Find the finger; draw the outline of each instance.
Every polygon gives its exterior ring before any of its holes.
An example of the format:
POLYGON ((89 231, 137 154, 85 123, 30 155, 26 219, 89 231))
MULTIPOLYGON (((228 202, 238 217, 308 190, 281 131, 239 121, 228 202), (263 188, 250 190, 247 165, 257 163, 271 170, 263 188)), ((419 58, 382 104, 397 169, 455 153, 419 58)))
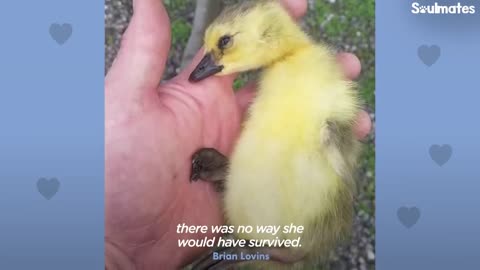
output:
POLYGON ((345 75, 348 79, 353 80, 357 78, 360 74, 361 70, 361 65, 360 61, 354 54, 348 53, 339 53, 337 56, 337 60, 338 62, 341 66, 343 70, 345 75))
POLYGON ((305 15, 307 11, 308 5, 307 1, 305 0, 282 0, 283 4, 294 18, 299 19, 305 15))
MULTIPOLYGON (((305 14, 307 10, 307 0, 282 0, 283 4, 289 12, 294 18, 299 18, 305 14)), ((195 68, 198 64, 202 58, 204 54, 204 50, 202 48, 196 55, 190 64, 179 74, 179 78, 184 79, 188 78, 191 73, 195 68)), ((222 82, 226 84, 231 85, 236 78, 237 74, 233 74, 219 77, 222 82)))
POLYGON ((136 91, 140 88, 145 89, 154 89, 159 83, 162 77, 168 55, 170 44, 170 27, 168 15, 161 0, 133 0, 133 6, 134 12, 130 23, 126 31, 123 36, 120 50, 106 78, 106 82, 114 80, 127 86, 122 88, 127 90, 136 91))
MULTIPOLYGON (((343 70, 346 77, 351 80, 357 79, 361 72, 361 64, 358 58, 354 55, 350 53, 341 53, 337 55, 337 59, 343 70)), ((372 123, 370 118, 367 112, 361 111, 357 118, 356 126, 354 128, 354 132, 358 140, 362 140, 367 137, 370 132, 372 127, 372 123)))
POLYGON ((372 124, 370 117, 367 112, 363 111, 361 111, 357 118, 357 121, 354 130, 355 136, 356 134, 357 139, 361 140, 365 139, 370 132, 371 132, 372 124))

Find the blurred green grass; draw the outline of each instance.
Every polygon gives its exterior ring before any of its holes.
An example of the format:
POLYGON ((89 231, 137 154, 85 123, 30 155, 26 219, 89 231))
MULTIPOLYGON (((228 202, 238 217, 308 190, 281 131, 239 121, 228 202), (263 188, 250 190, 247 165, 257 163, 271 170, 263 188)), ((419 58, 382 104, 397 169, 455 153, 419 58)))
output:
POLYGON ((191 30, 191 26, 188 22, 183 19, 177 19, 172 22, 171 26, 172 30, 172 43, 175 44, 184 44, 188 41, 190 34, 191 30))

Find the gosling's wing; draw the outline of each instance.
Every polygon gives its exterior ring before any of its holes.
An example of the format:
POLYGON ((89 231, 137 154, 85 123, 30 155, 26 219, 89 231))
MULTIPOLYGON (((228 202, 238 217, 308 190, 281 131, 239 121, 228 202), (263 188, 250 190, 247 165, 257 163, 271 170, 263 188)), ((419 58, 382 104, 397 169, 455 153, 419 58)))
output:
POLYGON ((353 127, 353 122, 347 122, 334 119, 329 119, 322 125, 321 136, 321 148, 331 166, 350 188, 353 192, 355 189, 355 182, 354 175, 357 165, 357 161, 360 150, 360 144, 354 136, 353 127))
MULTIPOLYGON (((330 73, 330 77, 322 77, 323 84, 328 85, 321 96, 323 103, 322 102, 323 109, 326 113, 326 117, 321 119, 320 128, 320 148, 322 153, 327 159, 333 169, 344 181, 351 190, 355 192, 355 181, 354 181, 357 162, 361 144, 354 136, 354 126, 362 104, 355 84, 344 80, 343 75, 339 73, 340 68, 335 68, 336 72, 330 73)), ((322 70, 328 70, 328 67, 322 64, 322 70)))

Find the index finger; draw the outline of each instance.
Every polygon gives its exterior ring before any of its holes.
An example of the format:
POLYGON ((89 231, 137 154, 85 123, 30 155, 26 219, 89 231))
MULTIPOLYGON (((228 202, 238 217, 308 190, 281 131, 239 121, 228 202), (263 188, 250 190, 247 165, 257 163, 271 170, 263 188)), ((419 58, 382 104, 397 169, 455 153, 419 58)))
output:
POLYGON ((361 65, 360 61, 354 54, 348 53, 339 53, 337 56, 337 60, 338 62, 341 66, 343 70, 345 75, 348 79, 353 80, 357 78, 360 74, 361 70, 361 65))
POLYGON ((282 0, 282 3, 289 12, 294 18, 298 19, 304 16, 307 10, 308 5, 306 0, 282 0))

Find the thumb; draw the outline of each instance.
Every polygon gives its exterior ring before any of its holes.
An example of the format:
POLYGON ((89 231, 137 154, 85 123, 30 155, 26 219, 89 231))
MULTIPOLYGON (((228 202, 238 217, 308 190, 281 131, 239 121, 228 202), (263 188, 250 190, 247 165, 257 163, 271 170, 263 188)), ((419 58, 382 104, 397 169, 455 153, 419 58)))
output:
POLYGON ((123 36, 121 46, 118 54, 106 78, 106 83, 119 83, 123 85, 122 89, 126 91, 135 91, 138 93, 139 88, 152 90, 157 87, 162 77, 167 59, 170 46, 170 25, 168 15, 161 0, 133 0, 133 16, 129 25, 123 36))

